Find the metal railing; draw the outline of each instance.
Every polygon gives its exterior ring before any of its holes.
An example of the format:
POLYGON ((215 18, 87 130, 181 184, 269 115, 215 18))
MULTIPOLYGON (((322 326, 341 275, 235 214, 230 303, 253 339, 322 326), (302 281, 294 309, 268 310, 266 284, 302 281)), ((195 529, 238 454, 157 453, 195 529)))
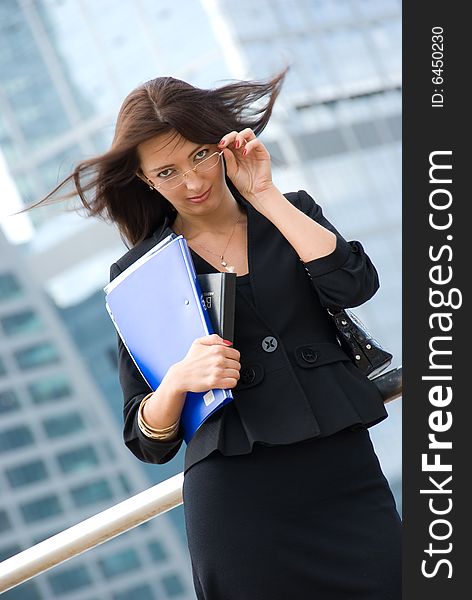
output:
MULTIPOLYGON (((172 477, 65 530, 7 559, 0 563, 0 594, 38 575, 151 519, 182 504, 183 472, 172 477)), ((402 393, 402 367, 400 366, 373 379, 386 403, 400 397, 402 393)))

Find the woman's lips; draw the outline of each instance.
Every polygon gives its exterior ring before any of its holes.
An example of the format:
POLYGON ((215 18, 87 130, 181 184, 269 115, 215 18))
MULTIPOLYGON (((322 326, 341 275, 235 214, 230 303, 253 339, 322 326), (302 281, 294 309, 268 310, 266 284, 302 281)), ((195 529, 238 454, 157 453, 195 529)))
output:
POLYGON ((211 188, 201 196, 190 198, 188 200, 194 203, 199 203, 205 201, 208 197, 211 191, 211 188))

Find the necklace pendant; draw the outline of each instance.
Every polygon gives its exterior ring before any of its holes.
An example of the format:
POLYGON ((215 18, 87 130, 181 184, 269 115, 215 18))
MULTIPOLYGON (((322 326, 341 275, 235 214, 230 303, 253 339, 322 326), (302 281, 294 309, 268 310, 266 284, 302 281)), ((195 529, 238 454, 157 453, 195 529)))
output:
POLYGON ((226 267, 227 265, 228 264, 224 261, 221 261, 222 266, 226 267))

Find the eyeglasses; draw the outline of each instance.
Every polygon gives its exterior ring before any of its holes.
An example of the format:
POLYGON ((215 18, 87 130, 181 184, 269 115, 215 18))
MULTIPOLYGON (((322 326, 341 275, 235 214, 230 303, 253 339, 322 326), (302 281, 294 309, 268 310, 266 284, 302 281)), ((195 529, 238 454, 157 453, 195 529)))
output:
POLYGON ((184 172, 165 179, 162 182, 155 186, 155 189, 171 190, 176 188, 184 183, 186 175, 192 171, 195 172, 204 172, 212 169, 217 166, 223 153, 223 151, 219 152, 216 152, 200 161, 192 168, 184 172))

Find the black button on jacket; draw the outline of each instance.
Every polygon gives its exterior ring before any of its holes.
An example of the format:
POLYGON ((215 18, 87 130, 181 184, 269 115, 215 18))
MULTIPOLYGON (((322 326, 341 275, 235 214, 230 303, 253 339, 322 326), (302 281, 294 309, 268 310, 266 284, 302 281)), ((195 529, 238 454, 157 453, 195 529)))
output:
MULTIPOLYGON (((285 194, 290 203, 337 235, 337 248, 329 255, 304 263, 280 231, 238 193, 235 198, 247 211, 249 294, 238 285, 233 347, 240 351, 241 376, 236 387, 232 389, 234 400, 212 415, 198 430, 186 448, 185 470, 215 450, 228 454, 243 454, 251 451, 253 443, 285 444, 328 435, 346 427, 373 425, 388 417, 381 395, 374 383, 364 376, 343 351, 336 340, 335 329, 325 308, 348 308, 361 305, 372 297, 379 287, 378 274, 359 241, 347 242, 325 218, 320 206, 303 190, 285 194)), ((124 442, 141 461, 161 464, 173 458, 183 442, 181 430, 178 440, 167 442, 152 440, 143 435, 137 425, 137 412, 141 399, 151 391, 118 337, 120 381, 124 397, 124 442)), ((167 218, 160 229, 130 250, 110 267, 111 280, 173 231, 167 218)), ((192 250, 192 256, 198 274, 217 270, 192 250)))

